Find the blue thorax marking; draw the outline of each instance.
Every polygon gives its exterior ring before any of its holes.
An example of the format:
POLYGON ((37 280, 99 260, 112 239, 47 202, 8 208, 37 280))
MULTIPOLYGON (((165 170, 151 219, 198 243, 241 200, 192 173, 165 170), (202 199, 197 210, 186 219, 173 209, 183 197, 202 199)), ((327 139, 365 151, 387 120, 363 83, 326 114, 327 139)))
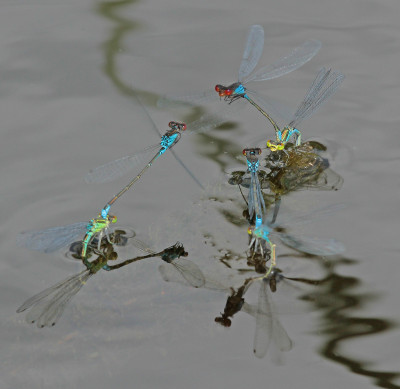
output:
POLYGON ((257 228, 261 226, 262 224, 262 218, 260 216, 256 215, 255 228, 257 228))
POLYGON ((161 155, 172 146, 173 146, 176 141, 177 138, 179 134, 178 132, 171 135, 164 135, 162 136, 160 144, 162 148, 159 152, 159 155, 161 155))
POLYGON ((87 232, 91 232, 92 229, 94 224, 93 222, 93 218, 92 221, 91 219, 87 225, 86 230, 87 228, 87 232))
POLYGON ((108 213, 110 209, 110 205, 106 205, 101 211, 101 214, 102 218, 106 219, 108 215, 108 213))
POLYGON ((246 90, 245 89, 242 84, 238 84, 240 85, 234 90, 234 94, 240 94, 238 95, 244 94, 246 90))
POLYGON ((282 139, 282 132, 280 129, 278 132, 277 130, 276 136, 278 141, 281 141, 282 139))
POLYGON ((258 171, 259 165, 259 160, 255 161, 250 161, 247 159, 248 170, 252 173, 256 173, 258 171))
POLYGON ((295 134, 297 135, 296 143, 297 146, 299 142, 297 141, 299 137, 301 134, 299 130, 295 128, 288 128, 287 133, 286 139, 283 140, 286 142, 295 134))
POLYGON ((293 128, 293 131, 292 129, 291 134, 295 133, 296 134, 298 135, 301 134, 299 130, 295 128, 293 128))

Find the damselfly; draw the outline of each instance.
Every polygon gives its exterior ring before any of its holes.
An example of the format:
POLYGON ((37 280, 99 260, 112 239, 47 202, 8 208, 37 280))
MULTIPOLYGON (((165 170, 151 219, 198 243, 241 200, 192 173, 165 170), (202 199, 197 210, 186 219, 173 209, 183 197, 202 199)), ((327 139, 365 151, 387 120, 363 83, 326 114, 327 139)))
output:
POLYGON ((246 158, 247 162, 248 170, 250 174, 250 185, 248 197, 248 207, 249 219, 251 220, 255 217, 255 226, 257 227, 261 225, 263 221, 263 217, 265 212, 266 207, 258 177, 259 163, 258 156, 262 153, 261 149, 256 148, 243 149, 243 154, 246 158))
POLYGON ((88 246, 94 237, 98 234, 99 245, 103 235, 108 234, 110 225, 116 223, 117 219, 116 216, 108 215, 104 218, 99 214, 97 218, 93 219, 88 222, 80 222, 68 225, 50 228, 42 230, 34 230, 20 233, 17 237, 17 244, 22 247, 47 253, 51 253, 71 244, 77 240, 82 239, 82 251, 81 255, 82 259, 85 258, 88 246))
POLYGON ((273 110, 266 101, 263 101, 264 109, 259 106, 250 96, 258 97, 253 91, 249 90, 244 86, 253 81, 264 81, 280 77, 297 69, 314 57, 321 47, 321 42, 314 40, 309 40, 305 42, 290 53, 273 64, 269 66, 265 66, 254 73, 252 73, 256 66, 262 54, 264 45, 264 31, 262 26, 258 25, 252 25, 249 30, 246 44, 238 74, 238 81, 228 86, 216 85, 215 90, 219 96, 230 103, 240 98, 245 98, 273 123, 272 119, 265 109, 269 108, 273 110))
MULTIPOLYGON (((342 208, 339 206, 335 206, 333 207, 326 207, 318 209, 311 213, 296 218, 288 219, 286 223, 276 224, 278 223, 266 223, 257 228, 249 228, 248 233, 253 237, 250 244, 254 244, 259 239, 266 241, 270 246, 273 245, 270 240, 271 236, 276 237, 282 242, 288 246, 305 253, 318 256, 328 256, 342 254, 345 250, 343 244, 334 239, 311 238, 299 233, 298 234, 287 231, 292 226, 310 221, 317 216, 332 213, 334 210, 342 208)), ((271 265, 266 275, 267 277, 276 266, 276 261, 275 250, 273 250, 271 257, 271 265)))
MULTIPOLYGON (((154 162, 160 156, 168 150, 172 151, 172 147, 180 140, 182 132, 193 134, 207 131, 217 127, 226 120, 223 118, 219 118, 209 115, 204 115, 203 117, 187 125, 184 123, 172 121, 168 124, 170 129, 162 136, 161 144, 156 144, 130 156, 123 157, 100 166, 90 171, 85 177, 85 181, 89 183, 103 183, 112 181, 124 175, 136 166, 144 161, 148 152, 157 151, 154 156, 134 179, 111 199, 104 207, 102 211, 103 218, 107 215, 112 204, 134 184, 154 162)), ((201 184, 189 170, 185 168, 195 181, 204 189, 201 184)))
POLYGON ((178 122, 169 122, 169 130, 162 136, 160 144, 151 146, 140 152, 132 156, 127 156, 98 167, 89 172, 85 178, 86 182, 106 182, 118 177, 123 174, 132 167, 138 163, 141 155, 155 149, 159 149, 155 155, 140 172, 136 177, 135 177, 109 201, 107 203, 103 208, 101 212, 103 218, 107 216, 111 206, 127 191, 131 188, 134 183, 138 181, 147 169, 153 164, 155 160, 176 144, 180 140, 181 132, 186 130, 186 124, 178 122))
POLYGON ((167 100, 174 100, 190 102, 194 102, 216 98, 215 91, 217 92, 220 98, 224 98, 229 104, 238 99, 243 98, 248 101, 273 123, 273 120, 269 113, 273 113, 286 119, 287 115, 279 105, 274 104, 270 98, 266 99, 262 97, 257 93, 251 90, 247 89, 247 84, 258 81, 264 81, 280 77, 297 69, 314 57, 321 47, 321 42, 314 40, 308 40, 287 55, 271 65, 263 67, 253 73, 254 70, 263 52, 264 44, 264 30, 262 26, 258 25, 252 25, 249 30, 245 47, 241 63, 239 68, 238 81, 228 86, 216 85, 214 90, 182 96, 167 96, 167 100), (258 105, 255 100, 261 102, 258 105))

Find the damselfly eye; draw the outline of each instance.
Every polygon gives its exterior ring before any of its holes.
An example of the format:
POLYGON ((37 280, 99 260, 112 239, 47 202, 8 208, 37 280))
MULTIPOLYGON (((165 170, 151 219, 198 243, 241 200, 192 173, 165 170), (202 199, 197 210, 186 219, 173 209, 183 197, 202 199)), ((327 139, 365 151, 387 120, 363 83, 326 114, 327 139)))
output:
POLYGON ((174 128, 176 126, 176 122, 172 121, 171 122, 170 121, 168 125, 170 128, 174 128))
POLYGON ((243 155, 246 156, 247 149, 243 149, 242 152, 243 155))
POLYGON ((218 92, 220 92, 221 88, 221 85, 216 85, 215 87, 215 91, 218 92))
POLYGON ((253 229, 250 227, 248 227, 247 231, 249 235, 252 235, 253 233, 253 229))
POLYGON ((181 130, 184 131, 187 129, 187 125, 185 123, 181 123, 181 130))
POLYGON ((231 96, 232 94, 232 90, 230 89, 226 89, 225 92, 226 97, 227 96, 231 96))

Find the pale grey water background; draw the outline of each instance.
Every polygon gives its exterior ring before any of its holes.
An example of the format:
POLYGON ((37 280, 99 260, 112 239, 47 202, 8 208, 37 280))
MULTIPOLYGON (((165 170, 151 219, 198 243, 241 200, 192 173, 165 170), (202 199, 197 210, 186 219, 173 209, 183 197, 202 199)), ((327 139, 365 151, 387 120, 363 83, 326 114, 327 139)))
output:
MULTIPOLYGON (((399 334, 397 329, 399 284, 398 201, 400 159, 398 54, 400 47, 399 3, 395 1, 240 1, 136 1, 108 2, 51 0, 33 2, 15 0, 0 2, 1 213, 1 251, 0 388, 103 388, 112 387, 159 388, 273 387, 324 388, 399 387, 400 379, 380 372, 399 373, 399 334), (164 283, 157 272, 158 259, 133 265, 115 273, 99 273, 77 294, 54 329, 40 329, 25 323, 23 314, 17 315, 14 310, 28 297, 82 269, 61 253, 46 255, 15 247, 15 237, 19 231, 89 220, 127 179, 102 186, 84 185, 83 176, 90 168, 156 143, 157 138, 141 107, 136 104, 129 86, 140 92, 160 129, 177 116, 154 108, 155 99, 163 94, 202 90, 235 80, 248 26, 261 23, 266 31, 265 52, 260 64, 271 62, 308 38, 322 40, 322 50, 309 64, 289 75, 265 84, 270 92, 294 107, 304 94, 319 67, 327 65, 344 73, 347 78, 335 96, 302 126, 304 137, 318 136, 339 143, 334 169, 344 177, 344 187, 338 192, 304 192, 293 195, 285 204, 300 207, 337 203, 346 203, 346 209, 309 228, 320 236, 339 238, 347 247, 346 256, 355 262, 338 261, 328 295, 332 300, 332 311, 326 308, 302 315, 283 315, 280 320, 295 343, 281 367, 272 363, 269 356, 259 361, 252 354, 254 319, 240 312, 229 330, 219 328, 213 321, 225 304, 225 294, 164 283)), ((210 271, 224 271, 215 257, 227 250, 244 253, 247 235, 214 211, 230 204, 226 199, 241 201, 237 189, 226 185, 221 165, 211 155, 221 149, 229 152, 218 158, 227 170, 239 167, 240 150, 265 133, 265 121, 250 107, 234 118, 237 128, 211 134, 212 145, 207 137, 184 137, 175 150, 209 189, 204 195, 170 155, 154 165, 132 193, 126 194, 114 208, 121 224, 134 228, 143 239, 150 236, 157 251, 181 239, 196 264, 210 271), (206 200, 211 192, 227 201, 219 203, 206 200), (203 243, 205 233, 217 246, 203 243)), ((313 263, 309 268, 329 273, 328 269, 313 263)), ((256 288, 248 297, 255 303, 256 288)))

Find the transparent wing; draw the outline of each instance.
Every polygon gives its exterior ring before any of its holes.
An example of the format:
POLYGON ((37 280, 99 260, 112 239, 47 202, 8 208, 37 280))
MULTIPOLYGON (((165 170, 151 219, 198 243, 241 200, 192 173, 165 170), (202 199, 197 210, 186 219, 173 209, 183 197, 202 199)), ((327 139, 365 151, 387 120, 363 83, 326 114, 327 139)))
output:
POLYGON ((148 152, 154 151, 160 149, 160 143, 148 147, 145 149, 131 156, 126 156, 97 167, 89 171, 89 172, 84 178, 86 183, 103 183, 110 182, 124 175, 128 172, 133 168, 142 163, 146 160, 146 156, 148 152))
POLYGON ((185 104, 194 105, 192 104, 200 105, 209 102, 215 102, 219 100, 219 96, 214 89, 209 89, 203 92, 199 92, 182 94, 169 94, 157 100, 157 108, 170 108, 179 105, 185 104))
POLYGON ((308 40, 300 46, 296 48, 290 53, 273 64, 262 68, 243 81, 244 84, 252 81, 262 81, 276 78, 291 72, 297 69, 314 57, 321 47, 321 42, 317 40, 308 40))
POLYGON ((291 119, 293 115, 293 111, 283 103, 272 98, 264 96, 252 90, 246 89, 246 93, 263 109, 275 119, 276 116, 288 123, 291 119))
MULTIPOLYGON (((159 266, 159 271, 164 281, 169 282, 173 282, 188 286, 192 286, 182 275, 179 271, 169 264, 163 264, 159 266)), ((225 285, 220 282, 209 277, 205 277, 202 272, 204 280, 204 284, 197 287, 201 287, 212 290, 223 291, 230 293, 231 292, 231 288, 225 285)), ((197 277, 199 280, 203 278, 202 277, 199 272, 197 277)))
POLYGON ((238 79, 240 81, 247 76, 253 71, 257 64, 262 54, 264 45, 264 30, 262 26, 258 25, 254 25, 250 27, 247 37, 247 40, 241 63, 239 70, 238 79))
POLYGON ((143 251, 144 252, 151 254, 156 255, 157 253, 148 247, 148 245, 141 241, 135 238, 131 238, 131 241, 134 246, 139 249, 143 251))
MULTIPOLYGON (((255 313, 256 321, 256 329, 254 339, 254 354, 259 358, 263 358, 266 354, 270 345, 272 340, 280 351, 288 351, 292 349, 293 344, 286 331, 280 323, 277 315, 274 311, 272 302, 270 299, 269 294, 271 293, 269 289, 268 280, 262 280, 261 282, 258 299, 257 309, 255 313)), ((254 309, 253 311, 248 311, 254 314, 254 309)))
POLYGON ((232 109, 230 105, 216 115, 210 114, 206 114, 200 117, 199 119, 187 124, 187 130, 184 132, 190 134, 194 134, 203 133, 209 131, 216 128, 231 118, 231 113, 232 109))
POLYGON ((18 313, 30 308, 31 308, 26 317, 27 322, 33 323, 36 322, 38 327, 53 326, 61 316, 67 304, 73 296, 77 294, 81 288, 93 274, 89 270, 85 270, 43 291, 27 300, 17 311, 18 313))
POLYGON ((291 234, 283 233, 279 235, 280 240, 287 245, 299 251, 313 255, 322 256, 326 256, 342 254, 345 250, 343 244, 333 239, 326 239, 314 238, 302 236, 298 236, 291 234))
POLYGON ((159 266, 159 270, 162 277, 166 282, 172 281, 181 283, 192 286, 198 288, 204 286, 205 282, 205 278, 199 267, 193 262, 182 258, 178 258, 170 263, 166 263, 159 266))
POLYGON ((342 177, 331 169, 327 168, 314 177, 309 180, 302 183, 296 190, 318 190, 335 191, 339 190, 342 186, 344 181, 342 177))
POLYGON ((310 212, 303 214, 295 216, 293 214, 285 215, 281 215, 279 223, 268 224, 269 228, 280 227, 291 227, 307 223, 327 217, 345 208, 345 204, 333 204, 331 205, 325 206, 318 208, 314 209, 310 212))
POLYGON ((334 72, 329 69, 322 68, 317 75, 305 97, 298 107, 291 121, 288 126, 292 128, 297 128, 301 121, 310 116, 318 109, 320 105, 334 93, 346 76, 339 72, 334 72))
POLYGON ((256 315, 256 327, 253 346, 254 354, 259 358, 263 358, 266 354, 272 339, 272 314, 271 310, 272 308, 269 299, 267 289, 269 284, 265 281, 262 281, 260 286, 258 300, 256 315))
POLYGON ((50 253, 60 249, 78 240, 83 238, 87 228, 88 222, 81 222, 73 224, 41 230, 23 232, 17 235, 17 245, 24 248, 50 253))
POLYGON ((274 321, 273 319, 273 338, 279 350, 283 352, 286 352, 291 350, 293 346, 293 343, 286 331, 277 318, 276 317, 274 321))
MULTIPOLYGON (((342 186, 344 181, 342 177, 331 169, 328 168, 321 171, 317 171, 307 177, 303 177, 299 176, 297 171, 289 171, 285 172, 284 176, 284 180, 280 180, 285 184, 287 192, 306 190, 331 191, 335 191, 339 190, 342 186)), ((263 182, 262 188, 264 189, 269 187, 269 182, 267 180, 263 182)), ((244 180, 243 180, 246 184, 248 183, 244 180)))
POLYGON ((252 218, 255 212, 259 216, 263 217, 265 210, 265 204, 263 195, 261 190, 260 183, 258 179, 258 174, 252 172, 251 177, 250 188, 248 198, 248 210, 250 218, 252 218))
POLYGON ((248 209, 249 217, 252 218, 254 214, 257 200, 255 197, 255 195, 256 197, 254 185, 255 187, 254 180, 254 173, 251 173, 250 178, 251 176, 251 178, 248 197, 247 201, 248 205, 248 209))

